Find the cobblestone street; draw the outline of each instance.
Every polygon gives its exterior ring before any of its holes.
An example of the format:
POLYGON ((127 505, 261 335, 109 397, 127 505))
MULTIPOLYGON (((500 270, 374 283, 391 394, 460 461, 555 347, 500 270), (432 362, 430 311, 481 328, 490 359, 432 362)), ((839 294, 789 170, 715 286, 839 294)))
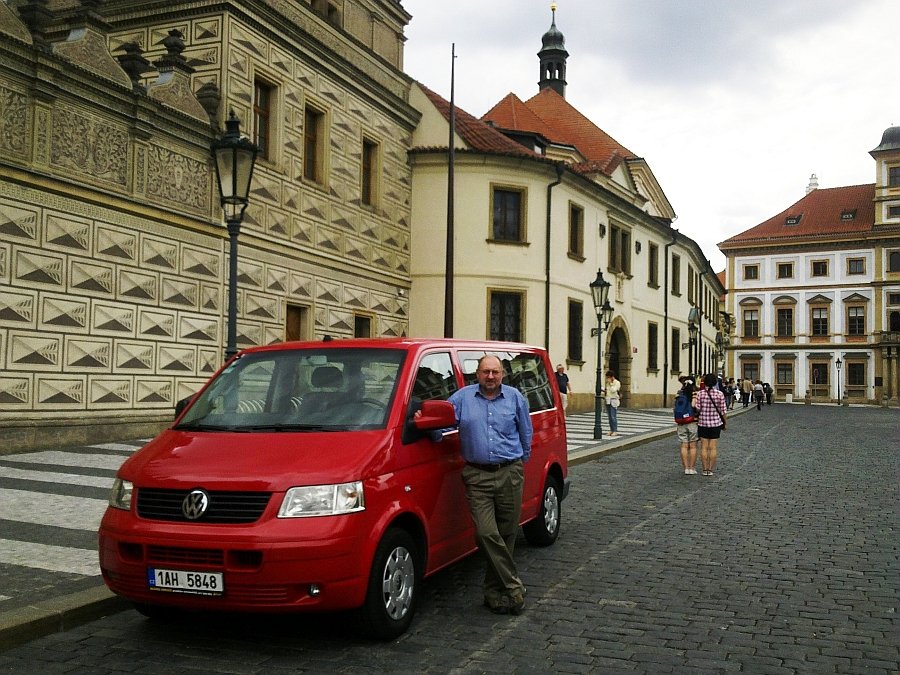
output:
POLYGON ((356 637, 346 617, 194 617, 153 623, 130 610, 0 653, 0 672, 223 672, 642 673, 893 673, 900 670, 897 612, 899 579, 897 521, 900 418, 896 409, 775 404, 734 417, 722 439, 717 473, 712 477, 683 475, 672 436, 572 467, 573 489, 564 506, 562 536, 553 548, 531 548, 521 538, 516 555, 528 591, 526 611, 519 617, 492 615, 481 606, 481 562, 471 558, 426 581, 417 617, 410 631, 394 643, 374 643, 356 637))

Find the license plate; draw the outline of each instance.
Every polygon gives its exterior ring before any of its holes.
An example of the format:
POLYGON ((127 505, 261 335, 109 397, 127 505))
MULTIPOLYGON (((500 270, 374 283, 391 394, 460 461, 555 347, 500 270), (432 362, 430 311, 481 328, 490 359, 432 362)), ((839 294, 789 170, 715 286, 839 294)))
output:
POLYGON ((148 580, 148 585, 151 589, 172 592, 206 595, 221 595, 224 591, 224 581, 222 573, 216 573, 156 568, 148 568, 147 572, 148 580))

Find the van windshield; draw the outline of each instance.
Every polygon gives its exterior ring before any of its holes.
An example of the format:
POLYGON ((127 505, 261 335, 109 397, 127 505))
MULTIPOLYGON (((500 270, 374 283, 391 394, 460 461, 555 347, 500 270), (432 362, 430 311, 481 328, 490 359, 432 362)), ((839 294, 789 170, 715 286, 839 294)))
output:
POLYGON ((382 349, 335 348, 331 349, 295 349, 249 353, 236 360, 220 373, 190 406, 175 429, 250 432, 359 430, 384 428, 397 385, 405 355, 404 350, 382 349))

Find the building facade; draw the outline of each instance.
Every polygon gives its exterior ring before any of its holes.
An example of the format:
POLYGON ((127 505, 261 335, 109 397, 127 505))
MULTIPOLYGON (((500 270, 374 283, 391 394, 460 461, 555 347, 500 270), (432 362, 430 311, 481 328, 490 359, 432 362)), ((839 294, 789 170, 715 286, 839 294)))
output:
POLYGON ((900 126, 885 130, 881 144, 870 153, 875 161, 876 183, 827 189, 818 188, 814 175, 805 196, 782 212, 718 245, 728 259, 728 311, 736 318, 736 332, 728 355, 731 366, 739 376, 771 382, 779 399, 858 402, 898 405, 898 353, 900 349, 900 126))
POLYGON ((517 340, 547 346, 555 363, 566 364, 573 391, 569 410, 589 410, 593 403, 597 366, 597 320, 589 288, 599 270, 611 285, 612 322, 601 332, 601 370, 612 369, 623 384, 623 405, 635 407, 667 406, 683 372, 716 369, 715 338, 720 322, 718 298, 725 291, 697 244, 671 227, 676 215, 646 162, 610 137, 565 100, 565 45, 554 19, 539 55, 539 92, 526 102, 510 93, 480 119, 454 108, 452 223, 447 217, 451 108, 449 102, 422 85, 413 86, 410 102, 423 113, 412 140, 412 284, 410 328, 414 334, 441 335, 445 329, 445 302, 451 303, 453 337, 517 340), (690 322, 697 326, 696 338, 690 338, 690 322), (447 256, 449 228, 453 255, 447 256))
POLYGON ((193 393, 222 362, 225 328, 228 244, 209 149, 229 111, 237 113, 243 129, 261 148, 238 249, 238 346, 334 336, 407 334, 409 305, 410 179, 406 153, 419 115, 407 103, 409 79, 402 71, 403 29, 411 17, 393 0, 274 0, 165 2, 49 0, 0 3, 0 423, 6 447, 28 447, 153 433, 172 416, 174 402, 193 393))

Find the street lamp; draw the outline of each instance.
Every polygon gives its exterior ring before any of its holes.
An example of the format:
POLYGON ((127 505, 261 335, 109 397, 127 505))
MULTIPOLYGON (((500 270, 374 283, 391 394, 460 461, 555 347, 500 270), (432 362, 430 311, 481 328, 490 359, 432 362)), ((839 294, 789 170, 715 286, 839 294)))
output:
POLYGON ((603 382, 602 355, 602 333, 609 325, 613 311, 608 299, 611 283, 603 279, 602 272, 598 269, 597 277, 589 285, 598 323, 596 331, 597 341, 597 362, 595 388, 594 431, 593 436, 594 440, 602 439, 602 396, 603 382))
POLYGON ((697 324, 690 320, 688 327, 689 338, 688 342, 689 358, 688 371, 691 376, 695 376, 694 369, 694 348, 697 343, 698 331, 699 329, 697 324))
POLYGON ((222 137, 213 141, 211 148, 216 170, 221 203, 224 213, 230 239, 229 256, 229 298, 227 336, 227 343, 225 354, 226 361, 237 353, 236 340, 237 298, 237 247, 242 219, 249 200, 249 191, 258 148, 254 143, 240 134, 240 122, 232 109, 226 124, 226 132, 222 137))
POLYGON ((841 402, 841 368, 843 364, 839 356, 835 361, 835 365, 837 372, 837 400, 839 406, 841 402))

